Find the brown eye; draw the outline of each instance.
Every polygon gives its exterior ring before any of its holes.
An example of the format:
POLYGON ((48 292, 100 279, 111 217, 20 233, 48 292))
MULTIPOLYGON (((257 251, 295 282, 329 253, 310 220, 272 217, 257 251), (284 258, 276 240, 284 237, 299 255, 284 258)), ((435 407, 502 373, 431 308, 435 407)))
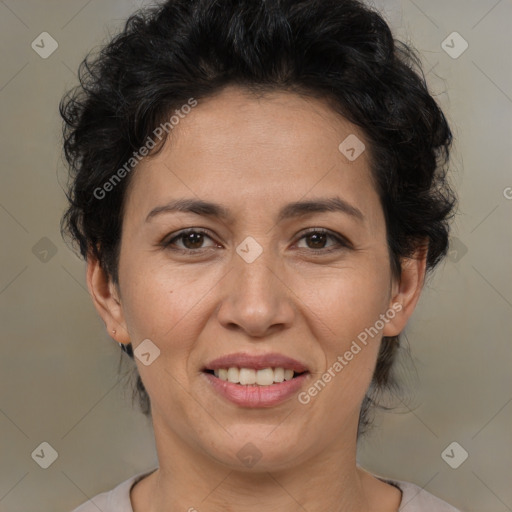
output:
POLYGON ((204 235, 201 233, 192 232, 180 236, 180 238, 183 242, 184 246, 188 249, 197 249, 202 247, 204 235))
POLYGON ((324 233, 315 233, 313 234, 307 235, 303 238, 310 241, 313 249, 319 249, 324 248, 324 246, 328 237, 329 236, 324 233))
POLYGON ((322 229, 313 229, 301 236, 300 240, 306 240, 306 248, 316 251, 328 252, 339 249, 348 248, 350 247, 350 243, 341 236, 339 236, 322 229), (330 240, 334 240, 334 243, 326 247, 326 243, 330 240))
POLYGON ((190 230, 183 231, 162 244, 166 248, 172 249, 172 246, 176 246, 176 250, 180 250, 194 252, 211 247, 214 245, 207 246, 203 246, 206 239, 212 240, 206 231, 198 229, 188 229, 190 230), (181 245, 175 243, 179 241, 181 245))

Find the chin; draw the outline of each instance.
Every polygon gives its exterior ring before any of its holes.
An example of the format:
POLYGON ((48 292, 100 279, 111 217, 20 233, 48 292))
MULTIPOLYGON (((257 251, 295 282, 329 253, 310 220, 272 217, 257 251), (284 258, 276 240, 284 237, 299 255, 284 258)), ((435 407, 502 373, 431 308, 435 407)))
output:
POLYGON ((297 464, 297 458, 307 458, 305 454, 297 453, 298 440, 283 429, 282 433, 278 434, 275 425, 261 425, 252 426, 245 424, 237 427, 230 426, 225 429, 232 433, 232 437, 227 434, 223 439, 214 442, 215 450, 208 449, 206 450, 215 461, 227 466, 231 469, 238 471, 246 471, 257 472, 285 470, 297 464))

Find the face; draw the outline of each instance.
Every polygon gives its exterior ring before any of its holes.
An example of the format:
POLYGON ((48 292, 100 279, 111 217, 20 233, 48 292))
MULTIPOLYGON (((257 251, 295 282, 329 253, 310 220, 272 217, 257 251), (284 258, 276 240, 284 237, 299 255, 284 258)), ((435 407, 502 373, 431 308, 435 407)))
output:
MULTIPOLYGON (((108 326, 121 332, 117 341, 132 343, 134 350, 148 338, 161 352, 148 366, 136 357, 139 372, 150 396, 157 444, 189 450, 191 454, 241 469, 245 462, 236 454, 250 442, 263 456, 258 465, 264 469, 284 468, 354 444, 360 407, 374 370, 381 336, 398 334, 414 305, 418 284, 409 280, 396 284, 391 275, 384 216, 370 173, 368 148, 352 161, 338 147, 351 134, 364 141, 361 131, 337 115, 323 102, 286 93, 272 93, 258 99, 239 89, 230 87, 214 97, 200 101, 176 126, 159 154, 142 162, 134 172, 126 198, 119 266, 119 290, 109 284, 110 297, 105 293, 98 308, 108 326), (280 354, 302 363, 308 370, 290 394, 258 404, 235 403, 219 392, 204 369, 214 359, 236 353, 253 355, 280 354), (182 199, 214 203, 227 215, 218 217, 211 208, 180 211, 161 207, 182 199), (301 207, 295 203, 320 203, 328 200, 337 207, 301 207)), ((92 266, 89 272, 89 287, 99 289, 92 266)))

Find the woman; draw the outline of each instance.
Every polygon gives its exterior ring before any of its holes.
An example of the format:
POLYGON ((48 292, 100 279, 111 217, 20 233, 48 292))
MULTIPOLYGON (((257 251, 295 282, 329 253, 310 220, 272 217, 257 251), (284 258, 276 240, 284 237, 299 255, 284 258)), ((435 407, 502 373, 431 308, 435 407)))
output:
POLYGON ((138 373, 137 387, 143 412, 151 415, 159 461, 158 469, 136 475, 75 510, 117 512, 256 510, 307 511, 455 511, 453 507, 413 484, 373 475, 356 464, 356 442, 370 424, 370 412, 380 392, 393 386, 391 370, 402 332, 416 305, 426 276, 446 253, 449 220, 456 202, 444 176, 452 137, 443 113, 429 94, 413 50, 395 41, 381 16, 355 0, 170 0, 160 7, 132 16, 124 28, 81 73, 81 85, 62 100, 66 154, 72 177, 62 231, 76 240, 87 263, 87 282, 93 301, 112 338, 135 360, 138 373))

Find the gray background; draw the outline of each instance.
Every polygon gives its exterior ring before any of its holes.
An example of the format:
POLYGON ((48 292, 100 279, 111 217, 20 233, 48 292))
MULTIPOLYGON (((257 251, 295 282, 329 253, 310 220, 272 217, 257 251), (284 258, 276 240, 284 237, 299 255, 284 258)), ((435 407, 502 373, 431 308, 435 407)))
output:
MULTIPOLYGON (((61 154, 61 126, 57 106, 63 92, 76 83, 76 68, 88 50, 104 42, 142 2, 114 0, 5 0, 0 2, 0 68, 1 158, 0 225, 2 236, 0 279, 1 334, 0 389, 0 511, 64 512, 135 474, 157 466, 151 425, 130 403, 130 379, 118 376, 120 356, 118 345, 108 337, 90 299, 85 284, 85 266, 61 240, 58 223, 66 204, 63 189, 66 173, 61 154), (58 49, 44 60, 30 45, 44 31, 57 41, 58 49), (32 455, 42 442, 48 442, 59 455, 50 467, 42 469, 32 455)), ((466 511, 506 512, 512 510, 511 468, 512 382, 511 372, 512 290, 511 260, 512 178, 511 170, 512 114, 511 37, 512 5, 511 0, 407 0, 379 1, 398 37, 413 43, 421 53, 430 86, 446 113, 456 139, 452 160, 452 180, 460 195, 460 210, 453 226, 452 251, 427 285, 419 305, 406 330, 403 344, 411 349, 413 363, 404 358, 403 380, 409 391, 394 413, 378 414, 374 433, 360 445, 359 462, 367 469, 381 475, 412 481, 466 511), (470 44, 459 58, 451 58, 440 45, 455 30, 470 44), (459 446, 449 453, 452 464, 460 460, 463 448, 470 456, 454 470, 440 456, 454 440, 459 446)), ((123 361, 122 372, 129 370, 131 361, 123 361)), ((454 50, 460 49, 460 41, 454 40, 454 50)))

